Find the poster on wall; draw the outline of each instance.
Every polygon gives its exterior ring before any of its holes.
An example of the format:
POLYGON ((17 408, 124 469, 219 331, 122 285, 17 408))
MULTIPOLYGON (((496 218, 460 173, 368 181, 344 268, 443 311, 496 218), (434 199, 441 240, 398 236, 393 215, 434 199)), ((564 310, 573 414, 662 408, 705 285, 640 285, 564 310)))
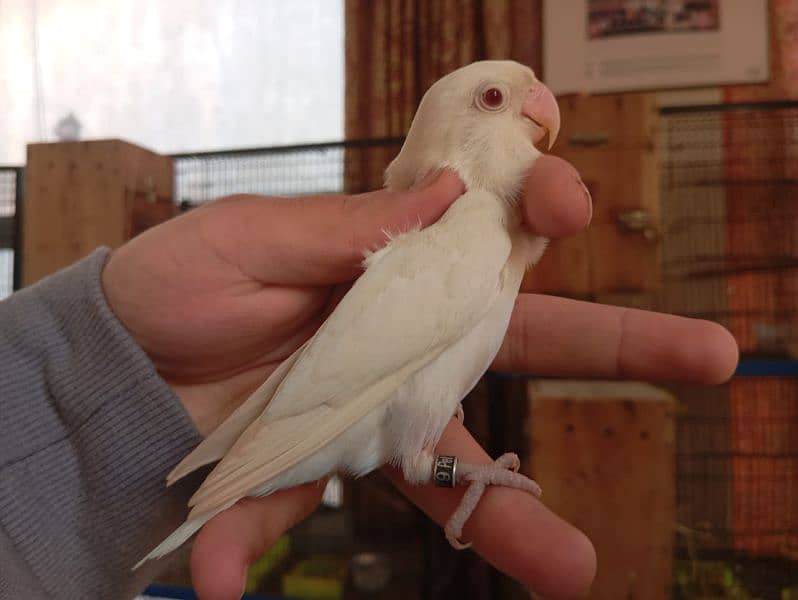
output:
POLYGON ((676 88, 741 83, 761 83, 769 78, 767 0, 544 0, 543 30, 544 36, 544 80, 555 93, 592 93, 676 88))

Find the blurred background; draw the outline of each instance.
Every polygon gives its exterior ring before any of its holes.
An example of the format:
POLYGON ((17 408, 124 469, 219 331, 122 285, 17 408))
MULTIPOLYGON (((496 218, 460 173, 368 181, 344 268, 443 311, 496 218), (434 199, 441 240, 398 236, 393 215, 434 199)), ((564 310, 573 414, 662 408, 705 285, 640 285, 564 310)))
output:
MULTIPOLYGON (((498 373, 486 375, 465 403, 466 425, 493 455, 514 450, 545 491, 545 503, 589 534, 597 549, 600 567, 592 598, 798 599, 798 32, 798 3, 794 0, 432 0, 170 0, 0 0, 0 297, 88 254, 96 245, 118 245, 146 228, 220 196, 237 192, 289 195, 374 190, 382 185, 382 171, 399 149, 422 93, 439 77, 476 59, 511 58, 530 66, 557 92, 564 127, 552 152, 576 164, 594 199, 594 219, 588 231, 554 245, 523 284, 527 290, 712 319, 731 329, 743 353, 737 376, 721 387, 653 386, 643 382, 549 380, 498 373)), ((287 535, 251 569, 248 591, 255 598, 524 598, 527 594, 472 553, 452 551, 441 532, 376 474, 356 482, 332 480, 318 513, 287 535)), ((148 592, 148 596, 192 597, 185 552, 148 592)))

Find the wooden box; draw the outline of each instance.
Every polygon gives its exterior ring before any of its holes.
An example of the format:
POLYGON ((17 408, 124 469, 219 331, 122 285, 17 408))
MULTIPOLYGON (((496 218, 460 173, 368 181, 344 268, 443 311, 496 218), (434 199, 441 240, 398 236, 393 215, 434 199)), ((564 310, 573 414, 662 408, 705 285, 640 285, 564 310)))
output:
POLYGON ((598 572, 590 598, 613 600, 620 598, 646 600, 670 598, 675 497, 674 444, 674 400, 668 393, 647 384, 628 382, 546 380, 531 382, 528 387, 529 403, 527 426, 531 455, 522 464, 543 487, 543 503, 587 534, 597 550, 598 572))
POLYGON ((22 239, 23 257, 22 284, 27 285, 82 258, 100 246, 116 247, 148 228, 177 214, 173 199, 173 168, 172 159, 120 140, 35 144, 28 146, 24 193, 22 239))

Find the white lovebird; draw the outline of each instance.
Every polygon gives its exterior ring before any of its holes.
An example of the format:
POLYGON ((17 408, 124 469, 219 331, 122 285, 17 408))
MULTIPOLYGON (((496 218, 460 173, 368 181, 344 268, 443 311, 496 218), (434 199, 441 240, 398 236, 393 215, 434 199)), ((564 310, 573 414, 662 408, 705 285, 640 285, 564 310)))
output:
POLYGON ((340 472, 360 477, 388 463, 398 466, 409 483, 469 484, 465 497, 445 528, 447 538, 458 548, 462 528, 488 484, 505 485, 540 494, 537 484, 517 473, 518 458, 507 453, 491 465, 457 464, 455 457, 435 457, 433 451, 450 418, 493 361, 504 338, 523 275, 541 256, 548 241, 523 230, 515 201, 525 174, 540 154, 534 145, 548 135, 550 148, 559 130, 559 113, 555 99, 529 68, 511 61, 484 61, 465 66, 435 82, 423 97, 402 149, 386 171, 386 186, 393 190, 406 190, 432 172, 449 167, 459 174, 467 190, 433 226, 396 235, 382 248, 366 254, 363 273, 313 337, 284 362, 250 398, 176 467, 167 480, 170 484, 204 464, 220 461, 190 500, 191 512, 184 523, 144 559, 157 558, 179 547, 207 521, 245 496, 261 496, 340 472))

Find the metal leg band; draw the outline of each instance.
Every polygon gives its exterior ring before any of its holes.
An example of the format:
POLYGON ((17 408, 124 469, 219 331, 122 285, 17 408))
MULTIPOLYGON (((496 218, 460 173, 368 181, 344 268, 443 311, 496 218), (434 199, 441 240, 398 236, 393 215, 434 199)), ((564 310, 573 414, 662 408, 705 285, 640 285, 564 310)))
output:
POLYGON ((448 456, 440 455, 435 457, 433 476, 433 480, 436 486, 441 487, 454 488, 456 483, 457 458, 453 456, 448 456))

